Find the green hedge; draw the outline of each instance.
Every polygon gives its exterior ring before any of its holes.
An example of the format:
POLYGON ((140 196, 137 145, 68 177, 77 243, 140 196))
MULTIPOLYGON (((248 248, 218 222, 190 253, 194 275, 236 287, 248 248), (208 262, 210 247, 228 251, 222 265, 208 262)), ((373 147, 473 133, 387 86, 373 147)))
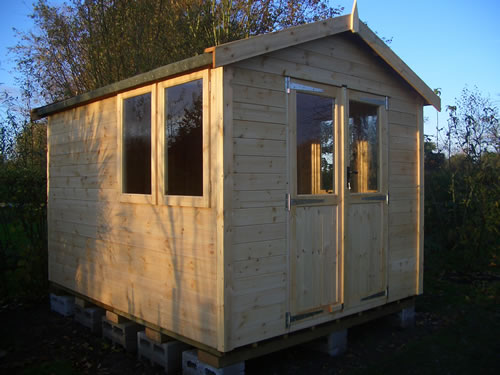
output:
POLYGON ((44 293, 47 287, 47 232, 46 209, 46 174, 39 168, 20 167, 14 163, 7 163, 0 166, 0 298, 32 298, 44 293))

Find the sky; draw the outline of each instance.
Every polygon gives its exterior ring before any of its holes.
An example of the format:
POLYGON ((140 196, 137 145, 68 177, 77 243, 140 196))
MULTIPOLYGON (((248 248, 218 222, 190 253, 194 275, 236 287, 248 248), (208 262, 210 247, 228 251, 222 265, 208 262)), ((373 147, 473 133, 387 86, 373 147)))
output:
MULTIPOLYGON (((440 126, 444 125, 448 117, 445 106, 455 104, 455 98, 460 97, 461 91, 466 85, 470 88, 476 86, 483 95, 490 98, 493 103, 500 108, 500 31, 499 27, 500 0, 358 0, 358 10, 360 19, 381 36, 392 39, 390 46, 431 89, 440 88, 442 93, 442 112, 438 115, 440 126)), ((15 92, 15 82, 11 73, 13 68, 12 57, 8 56, 7 48, 16 44, 16 39, 12 27, 27 32, 34 26, 28 16, 31 12, 33 0, 0 0, 0 77, 1 89, 8 89, 15 92)), ((437 113, 431 106, 425 108, 424 114, 427 119, 425 126, 425 133, 431 135, 435 133, 437 113)), ((345 7, 344 14, 350 13, 352 6, 352 0, 329 0, 332 6, 339 5, 345 7)))

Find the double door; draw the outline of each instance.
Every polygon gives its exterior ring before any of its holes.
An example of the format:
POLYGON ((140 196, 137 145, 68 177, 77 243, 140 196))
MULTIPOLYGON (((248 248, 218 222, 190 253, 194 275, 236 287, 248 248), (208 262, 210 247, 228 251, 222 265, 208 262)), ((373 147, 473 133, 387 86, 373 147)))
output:
POLYGON ((338 87, 290 79, 287 83, 288 89, 289 143, 289 193, 287 197, 290 282, 290 310, 288 323, 292 324, 315 315, 351 307, 386 296, 387 202, 387 167, 385 111, 385 98, 361 93, 338 87))

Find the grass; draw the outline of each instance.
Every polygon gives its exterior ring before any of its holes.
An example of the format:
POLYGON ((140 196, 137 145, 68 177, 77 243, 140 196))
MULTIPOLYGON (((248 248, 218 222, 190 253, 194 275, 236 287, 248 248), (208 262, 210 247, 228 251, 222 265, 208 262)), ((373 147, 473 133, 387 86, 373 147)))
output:
POLYGON ((500 276, 495 269, 469 275, 451 271, 445 272, 444 260, 434 254, 427 258, 428 266, 425 273, 424 294, 417 299, 416 310, 424 315, 429 314, 440 320, 440 328, 433 333, 411 342, 402 349, 384 357, 368 369, 354 371, 353 374, 439 374, 500 374, 500 276))
POLYGON ((22 375, 75 375, 79 373, 74 370, 71 361, 65 360, 58 360, 56 361, 52 361, 46 362, 42 364, 33 366, 28 368, 23 371, 22 375))

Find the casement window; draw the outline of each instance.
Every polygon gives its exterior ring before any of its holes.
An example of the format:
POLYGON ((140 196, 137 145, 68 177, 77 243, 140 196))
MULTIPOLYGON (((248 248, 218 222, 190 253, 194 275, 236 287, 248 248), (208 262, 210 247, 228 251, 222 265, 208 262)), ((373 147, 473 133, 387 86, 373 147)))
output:
POLYGON ((349 171, 350 189, 352 193, 373 193, 380 190, 379 182, 380 178, 380 153, 379 106, 350 99, 349 104, 349 171))
POLYGON ((209 136, 208 75, 207 71, 203 71, 176 78, 158 84, 158 102, 160 103, 158 140, 159 148, 158 166, 160 191, 158 196, 160 204, 173 205, 207 207, 209 202, 208 198, 209 194, 209 136))
POLYGON ((334 158, 335 132, 335 99, 332 97, 316 95, 308 93, 296 92, 296 143, 297 181, 297 194, 333 194, 335 190, 335 162, 334 158))
POLYGON ((209 207, 209 114, 208 71, 203 71, 172 79, 150 86, 118 95, 120 121, 119 152, 120 185, 122 201, 179 206, 209 207))
POLYGON ((118 95, 118 116, 120 123, 118 135, 118 172, 121 195, 121 201, 136 203, 155 203, 156 190, 155 161, 154 143, 155 139, 155 86, 149 86, 118 95))

